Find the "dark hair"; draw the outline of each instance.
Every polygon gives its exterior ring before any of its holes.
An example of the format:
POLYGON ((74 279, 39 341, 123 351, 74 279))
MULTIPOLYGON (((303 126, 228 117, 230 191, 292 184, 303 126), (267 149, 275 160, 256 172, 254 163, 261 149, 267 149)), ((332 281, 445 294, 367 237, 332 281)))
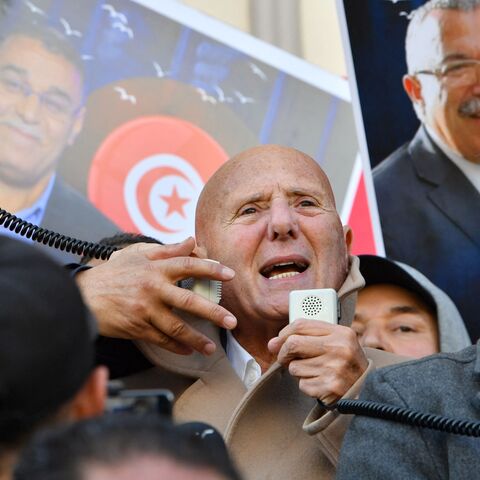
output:
MULTIPOLYGON (((163 245, 163 242, 148 236, 141 234, 120 232, 120 233, 107 237, 101 239, 98 243, 104 245, 116 247, 120 248, 120 249, 133 244, 142 243, 152 243, 156 244, 163 245)), ((80 260, 80 264, 84 265, 88 263, 93 257, 88 255, 84 255, 80 260)))
MULTIPOLYGON (((84 63, 77 49, 72 43, 69 38, 58 29, 40 19, 31 20, 23 18, 17 20, 8 18, 8 8, 7 14, 0 27, 0 43, 2 44, 12 36, 23 36, 37 40, 41 42, 45 49, 52 53, 63 57, 74 66, 80 75, 84 83, 85 80, 85 68, 84 63), (8 25, 9 21, 13 24, 8 25)), ((3 8, 0 8, 1 13, 3 8)))
POLYGON ((209 436, 194 434, 192 429, 186 428, 189 424, 177 426, 165 419, 155 415, 111 414, 99 418, 83 421, 56 429, 40 432, 24 450, 21 455, 14 474, 15 480, 52 480, 57 479, 82 480, 84 470, 91 463, 103 466, 115 466, 120 463, 142 457, 168 458, 186 466, 209 469, 221 474, 227 479, 236 480, 240 479, 229 457, 219 434, 212 428, 206 425, 205 432, 212 433, 221 441, 212 448, 213 444, 205 440, 209 436))
POLYGON ((0 348, 0 457, 4 450, 15 449, 37 428, 61 416, 63 406, 74 397, 91 373, 94 366, 94 340, 97 334, 95 322, 87 310, 77 286, 66 270, 44 254, 33 247, 18 240, 0 236, 0 348))

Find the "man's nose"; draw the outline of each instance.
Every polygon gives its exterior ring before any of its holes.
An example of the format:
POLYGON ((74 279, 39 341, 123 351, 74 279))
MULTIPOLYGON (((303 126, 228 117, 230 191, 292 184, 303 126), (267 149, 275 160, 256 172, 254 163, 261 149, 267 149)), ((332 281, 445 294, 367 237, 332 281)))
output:
POLYGON ((384 336, 379 328, 372 326, 368 326, 365 330, 360 340, 360 344, 365 347, 368 347, 386 351, 390 351, 388 344, 384 336))
POLYGON ((285 200, 273 201, 270 210, 270 216, 268 228, 268 236, 269 240, 272 240, 288 238, 298 238, 299 229, 297 215, 294 208, 285 200))
POLYGON ((22 119, 27 123, 38 123, 39 119, 40 119, 41 101, 38 95, 34 93, 27 93, 23 98, 18 101, 17 108, 17 112, 22 119))

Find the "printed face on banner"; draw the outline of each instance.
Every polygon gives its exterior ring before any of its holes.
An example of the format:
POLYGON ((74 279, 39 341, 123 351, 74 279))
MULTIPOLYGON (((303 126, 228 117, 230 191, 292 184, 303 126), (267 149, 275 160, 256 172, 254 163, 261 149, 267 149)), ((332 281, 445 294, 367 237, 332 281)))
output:
POLYGON ((414 0, 376 2, 368 0, 339 0, 345 14, 354 67, 355 82, 360 103, 364 143, 373 169, 373 179, 386 255, 415 268, 448 294, 458 307, 473 341, 480 337, 480 325, 477 320, 477 306, 475 300, 479 293, 480 263, 480 230, 477 225, 480 208, 480 49, 480 2, 445 2, 414 0), (381 79, 382 88, 373 88, 381 79))
MULTIPOLYGON (((9 208, 14 212, 37 212, 33 219, 44 227, 87 240, 98 240, 112 234, 115 229, 146 234, 165 242, 176 242, 194 234, 194 213, 199 193, 210 176, 230 157, 252 146, 269 143, 292 146, 308 154, 322 166, 331 181, 339 208, 347 219, 354 202, 344 201, 355 197, 358 181, 350 181, 358 149, 347 84, 344 79, 334 77, 234 29, 181 4, 127 0, 64 2, 48 0, 15 0, 4 24, 11 30, 28 25, 42 38, 49 31, 55 31, 55 48, 42 53, 33 39, 29 54, 51 62, 37 62, 37 70, 27 70, 17 91, 25 98, 14 112, 27 107, 35 113, 37 125, 24 121, 25 131, 41 135, 42 143, 31 138, 32 148, 15 148, 7 141, 0 145, 0 153, 21 172, 21 180, 42 175, 56 181, 50 192, 46 184, 22 197, 23 202, 8 202, 9 198, 19 199, 21 194, 0 197, 0 206, 9 208), (80 61, 82 76, 73 68, 70 73, 63 50, 74 51, 80 61), (52 112, 55 104, 52 92, 68 103, 62 122, 52 112), (19 156, 23 149, 31 154, 19 156)), ((15 110, 7 95, 1 95, 0 114, 8 115, 15 110)), ((362 210, 366 224, 370 224, 368 208, 362 210)), ((14 61, 18 61, 26 55, 16 52, 14 61)), ((368 236, 370 251, 376 249, 368 236)), ((10 81, 9 77, 2 82, 5 88, 10 81)))
POLYGON ((414 39, 422 42, 423 48, 419 49, 417 45, 411 45, 410 61, 415 65, 417 73, 405 80, 410 96, 417 106, 422 120, 433 129, 446 144, 472 162, 480 163, 480 31, 478 27, 480 20, 480 8, 465 12, 452 10, 432 11, 417 29, 423 30, 414 39))
POLYGON ((0 181, 6 185, 24 189, 34 188, 43 178, 51 176, 58 158, 68 144, 72 142, 81 129, 82 117, 81 107, 82 89, 82 78, 75 65, 62 55, 51 51, 38 39, 19 34, 7 38, 0 47, 0 181))

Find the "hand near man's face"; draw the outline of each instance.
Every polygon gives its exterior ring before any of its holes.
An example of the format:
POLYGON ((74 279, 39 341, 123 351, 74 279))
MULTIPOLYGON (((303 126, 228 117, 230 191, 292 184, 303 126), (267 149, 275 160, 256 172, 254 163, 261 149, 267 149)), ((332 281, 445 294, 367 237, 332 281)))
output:
POLYGON ((190 238, 181 243, 172 245, 138 244, 132 245, 114 253, 108 262, 77 274, 77 281, 87 303, 97 317, 100 333, 105 336, 141 340, 147 341, 179 354, 188 354, 195 350, 205 354, 213 353, 216 347, 214 342, 190 326, 178 315, 173 312, 173 308, 179 309, 208 320, 221 327, 229 329, 236 327, 236 320, 228 310, 190 291, 177 286, 175 282, 188 277, 207 278, 226 282, 235 276, 233 271, 219 264, 191 256, 195 246, 194 240, 190 238))

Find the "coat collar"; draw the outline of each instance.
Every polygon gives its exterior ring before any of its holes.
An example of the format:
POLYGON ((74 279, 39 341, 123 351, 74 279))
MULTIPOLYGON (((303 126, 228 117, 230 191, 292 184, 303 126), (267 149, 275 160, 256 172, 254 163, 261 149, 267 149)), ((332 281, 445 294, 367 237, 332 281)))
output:
POLYGON ((432 189, 427 194, 430 200, 462 231, 480 248, 480 228, 478 228, 478 215, 475 213, 480 211, 480 194, 460 170, 434 143, 422 125, 409 146, 409 150, 417 176, 432 185, 432 189), (468 212, 476 212, 469 215, 468 212))

